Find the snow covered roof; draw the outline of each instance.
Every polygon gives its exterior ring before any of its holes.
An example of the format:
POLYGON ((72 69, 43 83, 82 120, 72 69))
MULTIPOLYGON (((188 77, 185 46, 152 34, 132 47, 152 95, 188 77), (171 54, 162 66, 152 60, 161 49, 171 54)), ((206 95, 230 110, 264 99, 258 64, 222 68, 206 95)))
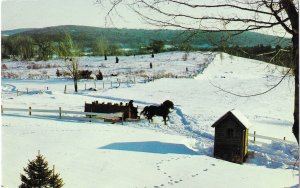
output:
POLYGON ((251 125, 250 121, 238 110, 234 109, 230 111, 229 111, 215 122, 212 126, 212 127, 216 127, 220 122, 230 115, 233 115, 236 119, 248 129, 248 128, 252 126, 251 125))

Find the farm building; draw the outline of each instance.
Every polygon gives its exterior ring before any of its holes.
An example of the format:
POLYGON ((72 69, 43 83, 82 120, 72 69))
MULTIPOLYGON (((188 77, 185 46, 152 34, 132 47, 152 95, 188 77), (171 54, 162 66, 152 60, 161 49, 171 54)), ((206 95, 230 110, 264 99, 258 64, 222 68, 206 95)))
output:
POLYGON ((248 151, 248 129, 251 125, 249 121, 242 113, 236 110, 229 111, 215 122, 215 123, 211 126, 215 128, 214 151, 214 156, 231 162, 239 163, 243 163, 247 157, 248 151))

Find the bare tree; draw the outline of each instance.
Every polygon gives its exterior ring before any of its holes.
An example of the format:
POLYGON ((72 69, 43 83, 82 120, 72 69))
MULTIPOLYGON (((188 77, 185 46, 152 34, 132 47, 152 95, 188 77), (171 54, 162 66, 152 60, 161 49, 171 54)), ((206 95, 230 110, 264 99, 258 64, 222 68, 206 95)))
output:
POLYGON ((78 87, 79 71, 80 63, 78 57, 79 51, 77 47, 75 45, 70 34, 68 33, 66 33, 64 38, 62 42, 59 45, 58 51, 60 56, 64 58, 65 66, 67 70, 67 71, 71 76, 74 82, 74 88, 75 92, 78 92, 78 87))
POLYGON ((65 59, 65 64, 67 69, 71 76, 74 82, 74 86, 75 92, 78 92, 78 87, 79 71, 79 64, 80 66, 79 59, 77 58, 71 58, 66 60, 65 59))
POLYGON ((118 6, 124 5, 136 13, 147 22, 153 25, 162 27, 179 28, 195 33, 204 32, 230 32, 230 35, 236 35, 246 31, 251 31, 271 29, 275 32, 283 32, 291 36, 292 48, 292 61, 295 78, 294 116, 293 132, 299 144, 299 13, 298 0, 218 0, 210 1, 184 0, 96 0, 96 2, 101 4, 106 8, 110 3, 106 19, 111 21, 113 15, 118 15, 118 6))

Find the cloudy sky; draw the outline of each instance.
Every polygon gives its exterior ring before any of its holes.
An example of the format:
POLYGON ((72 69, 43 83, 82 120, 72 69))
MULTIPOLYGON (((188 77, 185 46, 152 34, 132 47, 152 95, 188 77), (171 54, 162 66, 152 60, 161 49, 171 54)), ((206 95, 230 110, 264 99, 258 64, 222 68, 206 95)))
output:
MULTIPOLYGON (((6 30, 20 28, 39 28, 48 26, 63 25, 81 25, 103 27, 107 26, 105 21, 105 17, 107 10, 104 10, 102 6, 95 4, 95 0, 2 0, 1 7, 1 29, 6 30)), ((124 8, 119 10, 123 15, 126 14, 126 18, 118 18, 114 19, 114 24, 121 28, 123 27, 132 28, 147 28, 151 26, 143 24, 138 17, 124 8)), ((111 23, 108 25, 112 27, 111 23)))
MULTIPOLYGON (((102 27, 132 28, 142 28, 149 29, 157 28, 145 22, 137 15, 125 7, 119 6, 118 9, 118 13, 121 17, 116 14, 113 18, 113 24, 110 20, 106 20, 106 14, 111 6, 103 6, 94 3, 97 0, 1 0, 1 30, 7 30, 21 28, 38 28, 61 25, 80 25, 102 27)), ((280 26, 276 31, 275 35, 287 36, 280 26)), ((181 11, 168 5, 164 7, 169 11, 177 12, 181 11)), ((230 13, 241 16, 248 16, 244 10, 242 13, 234 12, 227 12, 229 15, 230 13)), ((272 35, 275 33, 271 30, 262 30, 263 33, 272 35)), ((189 13, 194 13, 198 16, 202 12, 188 10, 189 13)), ((222 14, 226 13, 226 9, 221 9, 222 14)), ((207 11, 204 11, 203 14, 207 14, 207 11)))

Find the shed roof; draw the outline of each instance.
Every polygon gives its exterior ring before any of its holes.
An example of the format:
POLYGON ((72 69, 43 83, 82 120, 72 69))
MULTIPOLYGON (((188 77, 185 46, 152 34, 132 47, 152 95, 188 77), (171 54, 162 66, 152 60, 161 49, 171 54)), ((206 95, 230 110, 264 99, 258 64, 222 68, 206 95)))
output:
POLYGON ((234 116, 244 127, 248 129, 248 128, 252 126, 251 125, 250 121, 238 110, 234 109, 230 111, 229 111, 217 120, 212 126, 212 127, 216 127, 221 122, 229 116, 234 116))

